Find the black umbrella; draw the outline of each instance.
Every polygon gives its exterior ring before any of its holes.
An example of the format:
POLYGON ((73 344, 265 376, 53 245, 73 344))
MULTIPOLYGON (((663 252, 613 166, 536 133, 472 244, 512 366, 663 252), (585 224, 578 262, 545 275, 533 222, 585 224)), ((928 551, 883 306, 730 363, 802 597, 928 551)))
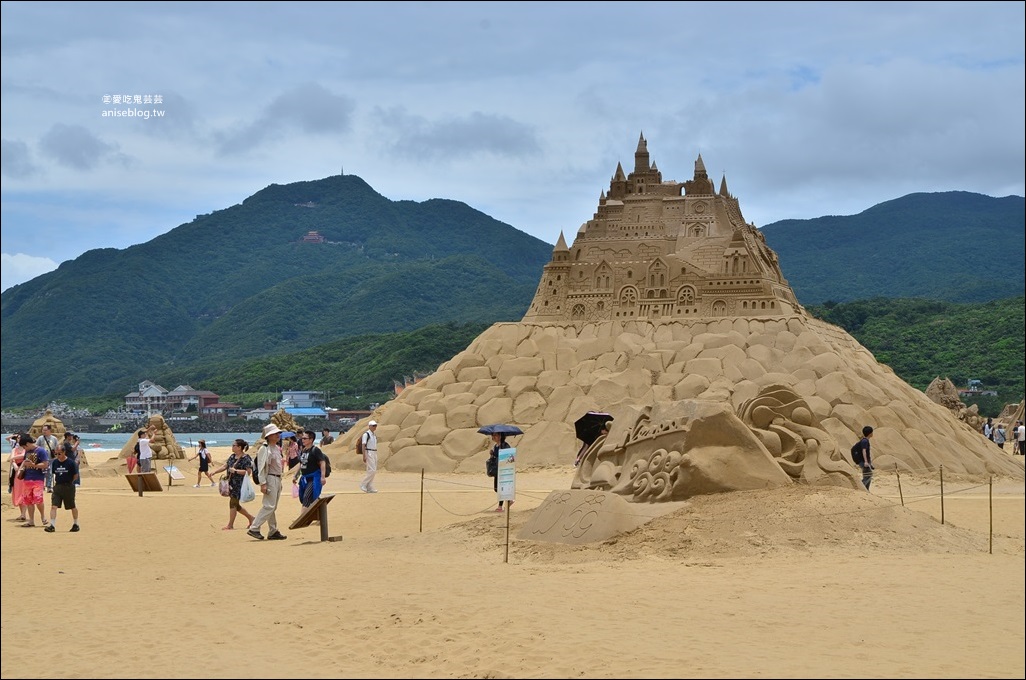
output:
POLYGON ((492 424, 481 427, 478 431, 479 433, 491 435, 496 433, 504 435, 519 435, 523 434, 522 430, 516 426, 504 424, 492 424))
POLYGON ((583 441, 587 445, 592 444, 598 437, 602 428, 609 422, 613 420, 613 416, 608 413, 589 411, 578 419, 575 423, 575 430, 577 438, 583 441))

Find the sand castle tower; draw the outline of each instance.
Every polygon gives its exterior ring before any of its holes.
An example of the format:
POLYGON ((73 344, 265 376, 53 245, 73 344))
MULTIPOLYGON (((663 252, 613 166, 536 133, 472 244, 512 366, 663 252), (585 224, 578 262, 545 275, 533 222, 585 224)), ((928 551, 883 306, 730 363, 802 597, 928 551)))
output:
MULTIPOLYGON (((717 192, 699 155, 691 179, 681 182, 663 180, 642 136, 637 143, 634 171, 626 174, 619 163, 593 217, 581 225, 570 247, 561 233, 524 320, 493 325, 433 374, 375 410, 381 467, 395 471, 462 471, 483 474, 488 443, 476 428, 499 421, 517 425, 526 433, 516 441, 518 466, 570 465, 579 447, 572 423, 589 409, 616 415, 609 435, 592 445, 577 473, 575 488, 613 490, 630 500, 673 500, 729 488, 760 488, 794 482, 858 487, 848 452, 865 424, 875 427, 873 445, 876 467, 931 474, 941 465, 951 474, 1022 474, 1023 468, 926 395, 905 383, 842 329, 811 317, 798 303, 773 252, 753 224, 746 223, 724 177, 717 192)), ((356 467, 355 440, 366 428, 363 421, 328 449, 339 465, 356 467)))

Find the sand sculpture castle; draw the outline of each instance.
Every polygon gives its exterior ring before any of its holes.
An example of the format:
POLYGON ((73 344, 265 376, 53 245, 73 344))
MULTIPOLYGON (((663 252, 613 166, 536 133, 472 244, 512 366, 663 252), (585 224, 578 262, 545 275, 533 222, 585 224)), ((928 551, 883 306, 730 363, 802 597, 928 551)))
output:
MULTIPOLYGON (((1023 468, 946 409, 903 381, 842 329, 811 317, 798 303, 775 255, 754 225, 746 223, 724 177, 717 192, 699 155, 691 180, 665 181, 640 137, 633 172, 626 174, 619 163, 593 217, 580 227, 570 247, 561 234, 523 321, 495 324, 427 378, 376 409, 379 465, 392 471, 451 471, 483 473, 489 443, 476 429, 492 422, 518 425, 525 435, 515 438, 518 466, 569 465, 579 448, 573 424, 586 410, 606 411, 616 416, 608 435, 592 444, 578 469, 573 487, 611 491, 629 501, 681 500, 694 494, 801 483, 861 488, 847 453, 865 425, 873 425, 876 467, 932 475, 942 464, 948 473, 1022 475, 1023 468)), ((339 465, 358 466, 354 440, 366 429, 364 420, 327 449, 339 465)))

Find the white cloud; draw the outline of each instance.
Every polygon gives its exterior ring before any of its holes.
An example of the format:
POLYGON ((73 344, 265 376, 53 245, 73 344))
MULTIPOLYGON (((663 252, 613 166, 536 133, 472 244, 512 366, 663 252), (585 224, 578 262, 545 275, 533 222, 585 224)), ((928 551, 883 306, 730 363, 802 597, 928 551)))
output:
POLYGON ((514 3, 309 3, 262 2, 258 13, 241 3, 2 3, 2 250, 44 253, 59 262, 98 247, 126 247, 164 233, 193 216, 234 205, 268 185, 320 179, 346 169, 392 200, 456 199, 550 243, 589 219, 619 160, 630 170, 637 136, 642 131, 665 179, 687 179, 700 152, 715 180, 724 172, 746 218, 760 226, 782 219, 857 212, 908 193, 961 190, 1000 196, 1026 193, 1026 4, 974 2, 970 21, 960 3, 886 2, 658 3, 646 12, 624 11, 620 3, 514 3), (162 117, 104 118, 103 95, 160 95, 162 117))
POLYGON ((28 281, 34 278, 57 268, 58 264, 49 258, 33 256, 20 253, 15 254, 1 253, 0 258, 0 285, 4 291, 14 286, 28 281))

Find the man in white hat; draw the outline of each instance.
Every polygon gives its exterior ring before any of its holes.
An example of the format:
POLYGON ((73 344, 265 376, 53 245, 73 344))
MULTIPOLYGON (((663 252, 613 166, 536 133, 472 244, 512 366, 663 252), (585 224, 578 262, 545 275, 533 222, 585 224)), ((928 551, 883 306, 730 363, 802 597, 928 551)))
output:
POLYGON ((263 427, 263 442, 257 454, 254 471, 260 485, 260 490, 263 495, 261 508, 253 520, 247 534, 253 538, 260 540, 264 539, 260 529, 266 520, 269 529, 268 540, 283 540, 287 537, 279 532, 277 525, 276 510, 280 497, 282 484, 283 464, 282 450, 279 444, 282 431, 273 423, 263 427))
POLYGON ((366 468, 366 474, 359 488, 366 493, 378 493, 374 486, 374 480, 377 468, 377 439, 375 434, 377 426, 376 420, 371 420, 368 424, 368 430, 364 432, 361 436, 363 456, 366 468))

